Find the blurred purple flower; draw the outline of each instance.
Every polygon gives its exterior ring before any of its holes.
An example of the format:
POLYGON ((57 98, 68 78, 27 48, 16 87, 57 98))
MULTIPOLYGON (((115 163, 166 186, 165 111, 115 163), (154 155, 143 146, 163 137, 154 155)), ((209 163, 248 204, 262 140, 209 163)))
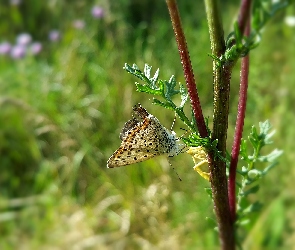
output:
POLYGON ((0 43, 0 55, 8 54, 10 52, 11 48, 11 44, 7 42, 4 42, 0 43))
POLYGON ((92 15, 95 19, 101 19, 104 15, 104 11, 102 7, 98 6, 94 6, 91 11, 92 15))
POLYGON ((36 55, 40 53, 42 49, 42 44, 39 42, 35 42, 31 44, 30 49, 30 50, 33 55, 36 55))
POLYGON ((31 35, 27 33, 22 33, 18 35, 16 39, 16 43, 19 45, 25 46, 31 43, 32 39, 31 35))
POLYGON ((48 36, 50 41, 54 41, 53 42, 60 40, 60 32, 57 30, 53 30, 51 31, 50 31, 48 36))
POLYGON ((21 0, 10 0, 10 5, 12 5, 16 6, 20 4, 21 2, 21 0))
POLYGON ((15 46, 11 48, 10 55, 12 58, 17 59, 23 58, 26 54, 26 50, 25 46, 21 45, 15 45, 15 46))
POLYGON ((85 26, 85 22, 82 20, 76 19, 78 20, 74 20, 73 23, 73 27, 77 29, 83 29, 85 26))

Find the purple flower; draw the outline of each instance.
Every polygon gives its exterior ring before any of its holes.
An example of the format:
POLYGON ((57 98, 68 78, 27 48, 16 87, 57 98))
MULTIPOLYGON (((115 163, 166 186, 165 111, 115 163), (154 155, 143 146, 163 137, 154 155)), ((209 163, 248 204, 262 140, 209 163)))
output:
POLYGON ((30 50, 33 55, 36 55, 40 53, 42 49, 42 44, 39 42, 35 42, 31 44, 30 49, 30 50))
POLYGON ((10 43, 6 42, 2 42, 1 44, 0 42, 0 55, 8 54, 10 52, 11 48, 11 47, 10 43))
POLYGON ((15 45, 15 46, 11 48, 10 55, 13 59, 18 59, 23 58, 26 54, 26 48, 22 45, 15 45))
POLYGON ((85 22, 82 20, 76 19, 78 20, 74 20, 72 24, 74 28, 79 29, 83 29, 85 26, 85 22))
POLYGON ((96 19, 101 19, 104 15, 104 13, 103 8, 102 8, 99 6, 94 6, 91 11, 92 16, 96 19))
POLYGON ((19 45, 25 46, 31 43, 32 39, 31 35, 27 33, 23 33, 19 35, 18 35, 16 39, 16 43, 19 45))
POLYGON ((48 36, 50 41, 54 41, 53 42, 60 40, 60 32, 57 30, 53 30, 51 31, 50 31, 48 36))

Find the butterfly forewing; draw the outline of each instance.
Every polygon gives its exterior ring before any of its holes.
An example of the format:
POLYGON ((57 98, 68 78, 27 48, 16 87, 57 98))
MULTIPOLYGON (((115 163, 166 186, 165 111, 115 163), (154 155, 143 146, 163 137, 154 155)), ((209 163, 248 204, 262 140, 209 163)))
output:
POLYGON ((140 121, 135 118, 133 118, 131 119, 125 123, 120 134, 120 139, 123 141, 126 137, 128 134, 127 132, 131 130, 131 129, 137 127, 135 126, 139 125, 140 121))

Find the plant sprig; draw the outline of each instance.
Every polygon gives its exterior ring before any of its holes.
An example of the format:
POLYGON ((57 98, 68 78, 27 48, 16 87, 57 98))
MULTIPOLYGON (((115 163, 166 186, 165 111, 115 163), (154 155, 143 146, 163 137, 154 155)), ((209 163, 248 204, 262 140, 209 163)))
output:
POLYGON ((264 1, 254 1, 252 12, 252 24, 251 26, 252 30, 250 36, 247 37, 242 35, 237 21, 234 25, 234 30, 229 34, 226 40, 226 50, 224 54, 219 58, 215 56, 210 54, 211 57, 218 62, 218 66, 220 67, 226 63, 235 63, 238 59, 247 55, 249 51, 255 48, 260 44, 262 32, 263 27, 265 27, 266 23, 280 10, 284 8, 288 5, 288 1, 275 1, 268 0, 264 1))
POLYGON ((239 189, 238 193, 237 212, 237 216, 236 225, 244 225, 249 223, 248 215, 254 212, 258 212, 261 208, 263 204, 257 201, 250 203, 248 199, 248 196, 257 192, 260 188, 259 184, 259 180, 271 170, 275 166, 278 164, 277 158, 282 155, 283 151, 281 150, 275 149, 270 153, 266 155, 261 155, 261 151, 264 146, 272 144, 271 137, 274 135, 275 131, 270 131, 271 127, 269 121, 259 122, 259 130, 260 128, 259 134, 257 130, 253 125, 249 138, 248 139, 249 143, 245 140, 242 141, 240 152, 241 158, 246 162, 246 166, 242 167, 241 171, 237 171, 242 177, 241 183, 237 183, 239 189), (248 144, 250 143, 252 147, 252 154, 249 154, 248 149, 248 144), (258 163, 268 163, 263 169, 257 168, 262 166, 258 163))
POLYGON ((163 80, 159 79, 159 69, 157 69, 153 77, 151 74, 152 67, 145 63, 144 72, 141 71, 135 63, 131 67, 129 64, 125 63, 124 69, 131 74, 135 76, 145 83, 140 83, 136 82, 137 91, 146 93, 162 97, 164 101, 158 100, 160 99, 153 98, 153 104, 155 104, 174 111, 178 116, 190 129, 190 130, 195 131, 196 129, 195 123, 191 121, 185 114, 183 109, 188 99, 188 94, 186 88, 179 82, 179 89, 180 90, 176 89, 177 83, 174 75, 171 76, 169 80, 163 80), (181 99, 180 105, 178 106, 174 103, 172 99, 176 95, 180 95, 181 99))

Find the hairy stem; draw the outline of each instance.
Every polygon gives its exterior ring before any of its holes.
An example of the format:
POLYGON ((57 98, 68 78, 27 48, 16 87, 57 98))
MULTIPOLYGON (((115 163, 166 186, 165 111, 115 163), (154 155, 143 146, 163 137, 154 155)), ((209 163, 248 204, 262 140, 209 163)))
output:
MULTIPOLYGON (((217 157, 209 166, 210 167, 212 192, 219 231, 219 236, 222 249, 230 250, 235 249, 234 230, 234 225, 230 213, 228 195, 226 172, 226 163, 217 157)), ((213 73, 214 95, 213 125, 212 138, 214 140, 218 139, 218 149, 225 158, 226 153, 226 144, 228 123, 229 103, 230 82, 233 63, 227 63, 220 65, 217 61, 213 61, 213 73)), ((211 50, 213 55, 218 58, 225 53, 225 45, 223 29, 219 10, 217 4, 217 0, 205 0, 205 3, 211 43, 211 50)))
POLYGON ((166 0, 175 36, 183 68, 184 74, 192 108, 195 118, 199 133, 201 137, 207 137, 208 133, 203 115, 199 98, 196 85, 195 79, 191 63, 188 50, 184 33, 182 27, 179 13, 176 2, 175 0, 166 0))

